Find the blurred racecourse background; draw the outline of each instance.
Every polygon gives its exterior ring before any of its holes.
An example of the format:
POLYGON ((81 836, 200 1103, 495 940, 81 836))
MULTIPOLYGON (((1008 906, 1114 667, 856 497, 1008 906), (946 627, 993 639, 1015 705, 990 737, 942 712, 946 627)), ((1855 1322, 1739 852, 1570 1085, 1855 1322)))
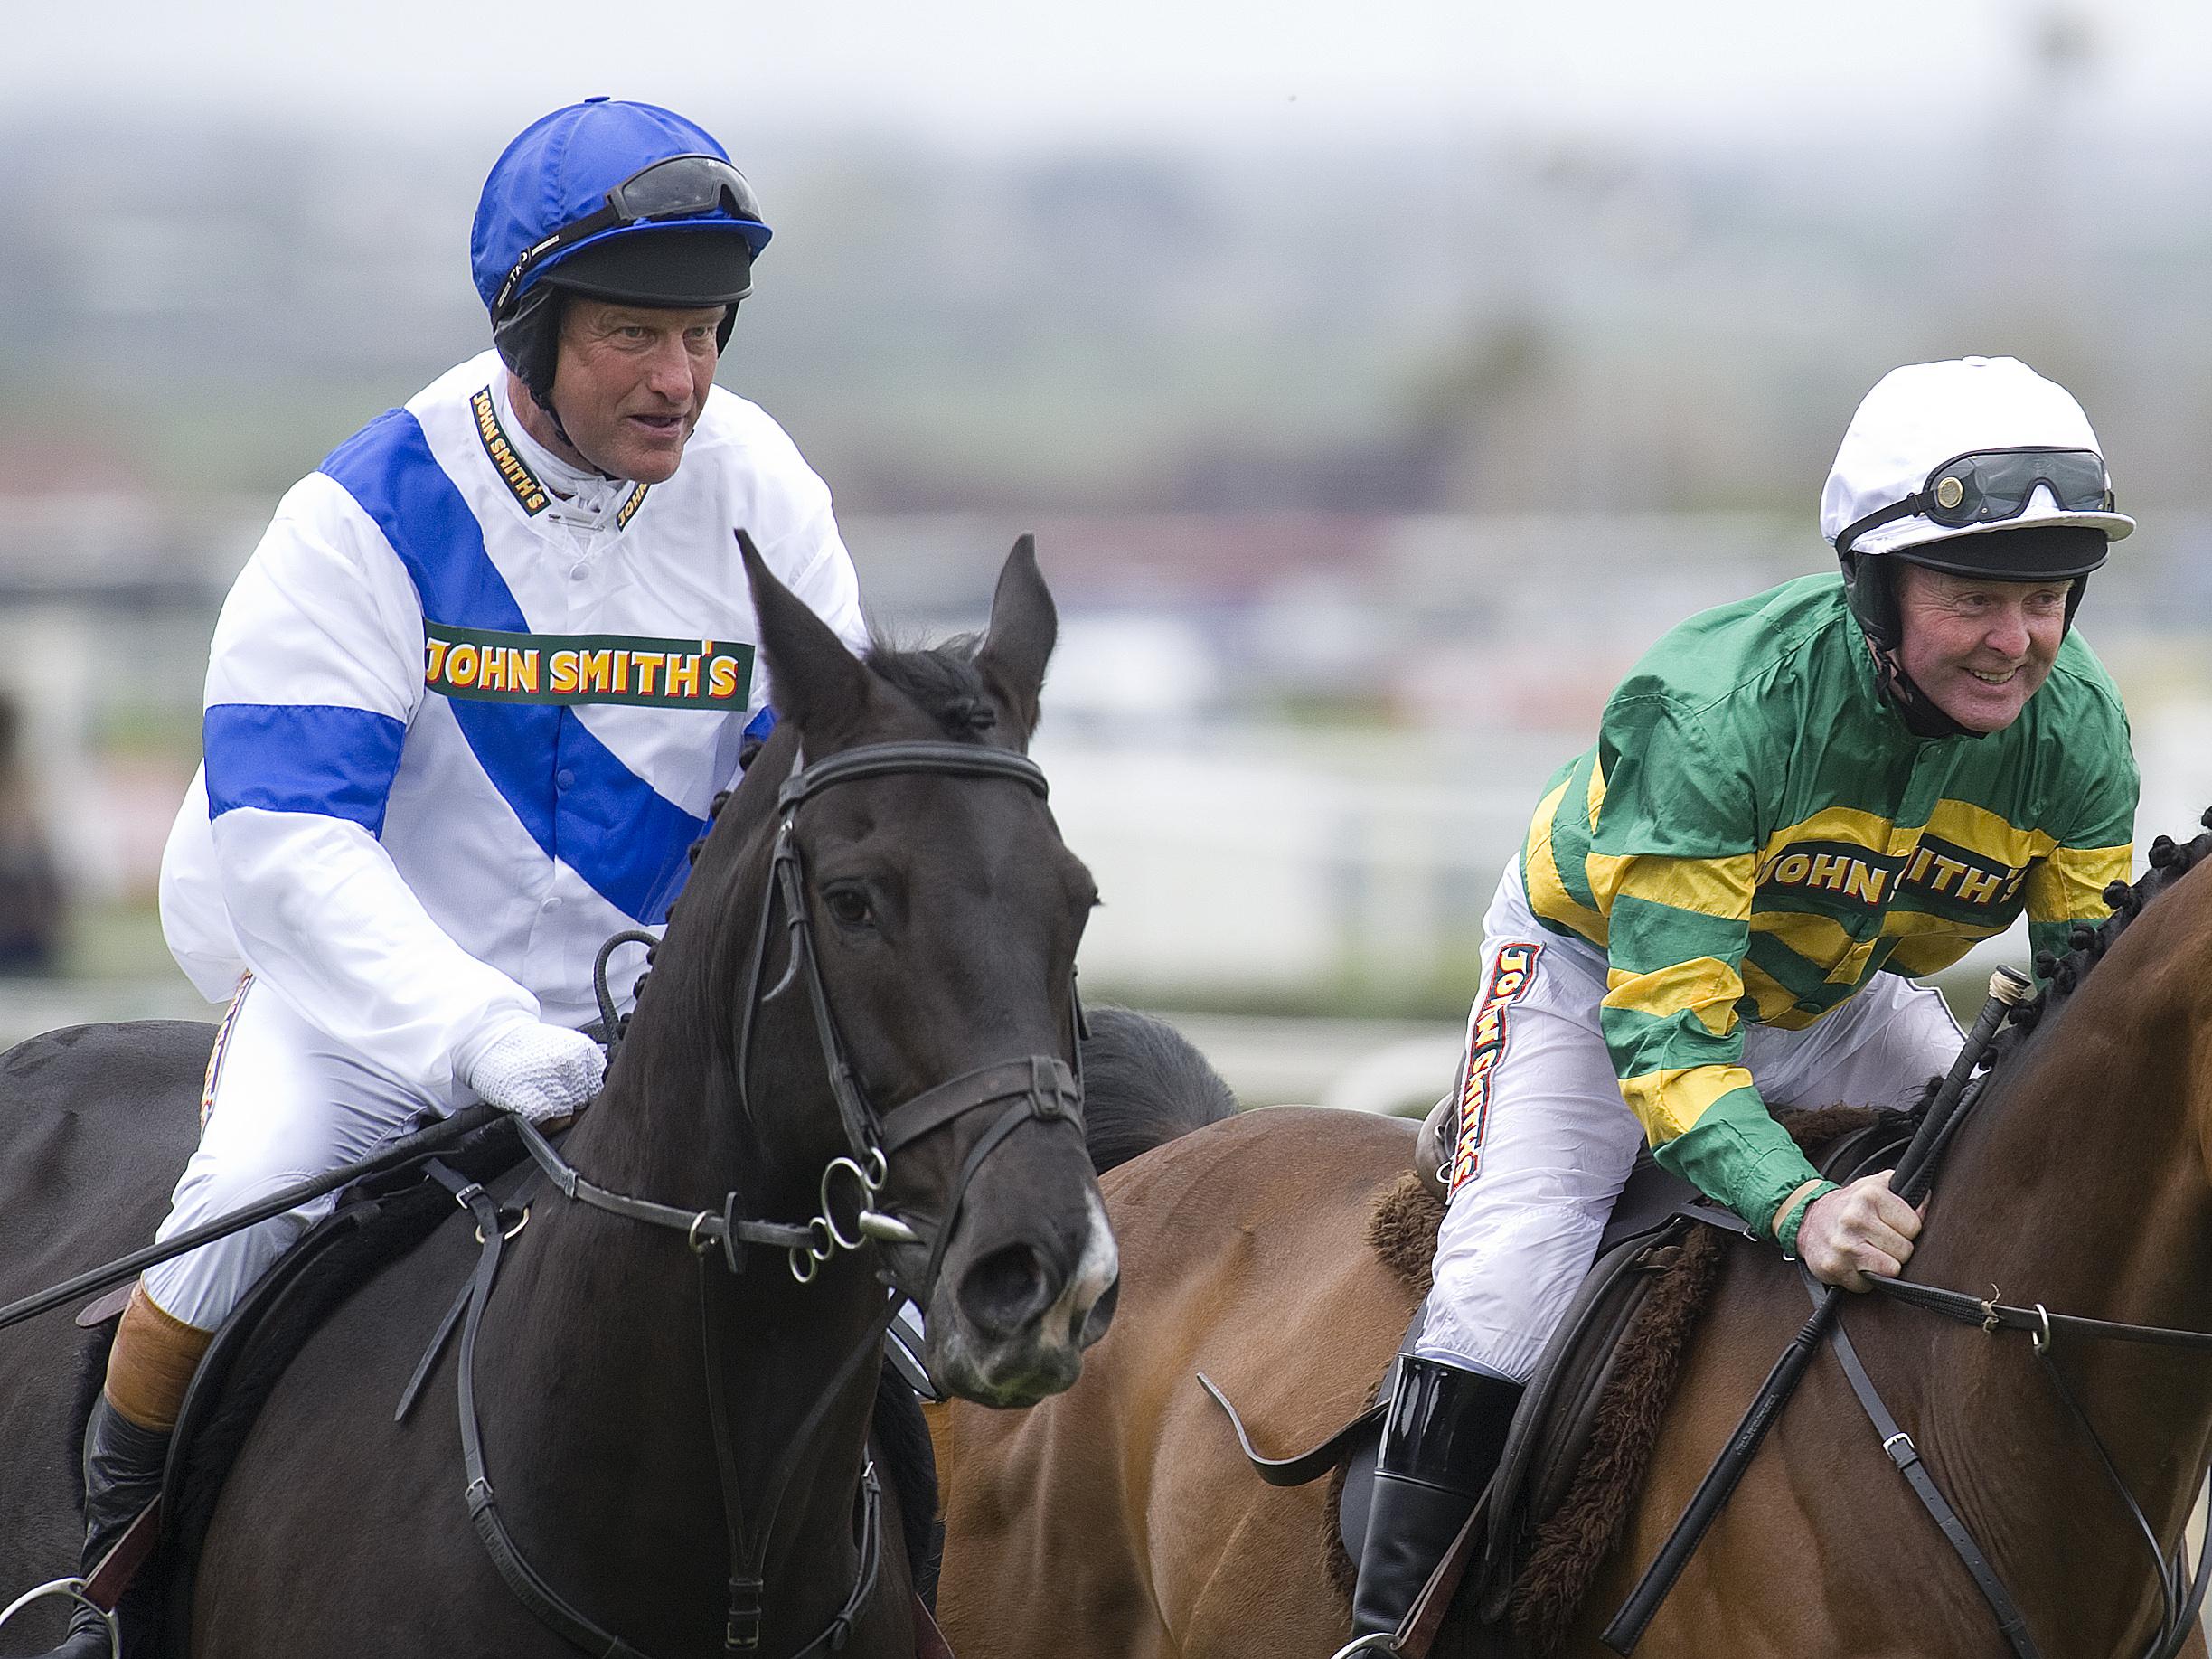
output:
POLYGON ((1254 1102, 1308 1098, 1388 1110, 1425 1105, 1449 1087, 1484 908, 1547 773, 1589 741, 1604 695, 1643 647, 1688 613, 1832 564, 1813 521, 1830 457, 1859 396, 1895 364, 1972 353, 2019 354, 2077 393, 2098 428, 2136 533, 2093 583, 2082 626, 2127 693, 2145 788, 2138 841, 2191 829, 2212 786, 2212 15, 2180 0, 1785 8, 1742 4, 1233 5, 1140 0, 1103 24, 984 0, 756 10, 673 0, 635 24, 563 0, 519 13, 396 0, 371 19, 241 1, 177 10, 133 4, 22 19, 0 80, 0 1042, 74 1019, 204 1012, 163 952, 151 905, 161 842, 197 758, 199 688, 213 614, 283 488, 375 413, 489 342, 466 267, 475 195, 504 139, 544 109, 596 91, 671 103, 717 132, 758 186, 776 231, 720 377, 776 414, 829 482, 878 627, 903 638, 978 626, 1012 537, 1033 529, 1065 620, 1039 745, 1062 827, 1106 892, 1081 959, 1087 993, 1172 1012, 1254 1102), (49 917, 42 946, 9 956, 9 920, 49 917))

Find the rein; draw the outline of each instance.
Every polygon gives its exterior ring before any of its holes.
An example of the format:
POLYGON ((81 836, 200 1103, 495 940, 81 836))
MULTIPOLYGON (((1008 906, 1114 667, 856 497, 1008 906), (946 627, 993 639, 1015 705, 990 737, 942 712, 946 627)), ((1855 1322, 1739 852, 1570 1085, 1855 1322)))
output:
MULTIPOLYGON (((1714 1515, 1724 1503, 1820 1343, 1830 1346, 1888 1456, 1962 1562, 1989 1607, 2016 1659, 2041 1659, 2018 1603, 1923 1464, 1914 1442, 1887 1409, 1842 1324, 1840 1290, 1821 1284, 1800 1266, 1813 1315, 1781 1358, 1643 1578, 1600 1638, 1617 1653, 1629 1654, 1714 1515)), ((1869 1287, 1901 1302, 1981 1326, 1985 1333, 2028 1332, 2047 1381, 2089 1443, 2151 1554, 2160 1591, 2162 1618, 2143 1659, 2171 1659, 2188 1636, 2212 1582, 2212 1544, 2203 1551, 2193 1582, 2188 1581, 2184 1539, 2170 1559, 2093 1425, 2057 1369, 2051 1353, 2058 1333, 2212 1353, 2212 1334, 2052 1314, 2039 1303, 2024 1308, 2000 1303, 1994 1287, 1989 1298, 1869 1275, 1869 1287)), ((2007 1014, 2019 1017, 2025 978, 2002 968, 1991 978, 1990 997, 1897 1167, 1897 1191, 1910 1203, 1925 1194, 1942 1155, 1983 1090, 1968 1086, 2007 1014)), ((2212 1453, 2193 1484, 2201 1495, 2212 1495, 2212 1453)))
MULTIPOLYGON (((1070 994, 1075 1068, 1055 1055, 1033 1055, 984 1066, 943 1081, 880 1113, 868 1097, 851 1064, 819 966, 794 825, 800 807, 823 790, 842 783, 913 773, 1017 781, 1044 799, 1048 784, 1036 762, 1016 752, 949 742, 901 742, 861 746, 797 768, 778 790, 780 817, 739 1025, 737 1069, 740 1102, 748 1116, 752 1042, 757 1010, 802 979, 808 991, 818 1043, 849 1150, 825 1164, 818 1186, 820 1211, 801 1224, 740 1217, 739 1193, 727 1193, 721 1211, 685 1209, 615 1192, 586 1180, 532 1124, 518 1121, 524 1145, 544 1175, 566 1199, 682 1235, 698 1261, 701 1334, 710 1415, 730 1552, 724 1653, 750 1653, 759 1646, 768 1537, 799 1460, 864 1360, 878 1349, 899 1300, 887 1295, 783 1447, 766 1485, 767 1501, 749 1516, 740 1490, 707 1264, 717 1252, 732 1276, 745 1270, 747 1247, 784 1249, 793 1277, 808 1285, 834 1256, 873 1241, 919 1246, 926 1239, 905 1221, 874 1207, 895 1154, 978 1109, 1003 1108, 966 1155, 934 1230, 918 1294, 929 1300, 969 1186, 989 1155, 1027 1121, 1069 1125, 1081 1136, 1080 1003, 1070 994), (781 908, 790 958, 778 984, 762 992, 772 919, 781 908)), ((608 1659, 645 1659, 564 1600, 523 1559, 499 1515, 483 1453, 475 1399, 475 1349, 504 1242, 496 1208, 484 1190, 433 1165, 433 1172, 475 1217, 484 1251, 466 1290, 416 1372, 419 1383, 463 1310, 459 1394, 467 1499, 478 1532, 504 1580, 538 1617, 571 1644, 608 1659)), ((828 1626, 791 1658, 806 1659, 842 1648, 877 1583, 880 1560, 881 1485, 871 1461, 861 1474, 858 1581, 828 1626)))
MULTIPOLYGON (((1994 1287, 1989 1298, 1892 1278, 1869 1277, 1870 1287, 1895 1300, 1980 1327, 1985 1334, 2026 1333, 2044 1379, 2094 1450, 2111 1489, 2119 1496, 2149 1551, 2161 1592, 2161 1618, 2144 1659, 2172 1659, 2195 1626, 2212 1580, 2212 1545, 2202 1552, 2192 1581, 2188 1580, 2184 1540, 2169 1557, 2098 1433, 2057 1366, 2054 1351, 2058 1334, 2145 1344, 2193 1353, 2212 1353, 2212 1334, 2052 1314, 2040 1304, 2020 1306, 2000 1303, 1994 1287)), ((1859 1403, 1883 1437, 1882 1448, 1909 1484, 1988 1601, 2005 1637, 2019 1659, 2040 1659, 2017 1604, 1971 1533, 1927 1475, 1912 1440, 1888 1412, 1839 1320, 1831 1326, 1829 1337, 1859 1403)), ((2193 1483, 2201 1497, 2212 1495, 2212 1455, 2193 1483)), ((1821 1287, 1806 1274, 1808 1290, 1818 1303, 1821 1287)))
POLYGON ((2199 1353, 2212 1353, 2212 1333, 2105 1321, 2084 1316, 2051 1314, 2040 1303, 2025 1307, 1999 1303, 1994 1289, 1990 1299, 1976 1298, 1964 1293, 1891 1278, 1869 1277, 1871 1287, 1892 1298, 1960 1321, 1978 1324, 1989 1334, 2004 1330, 2034 1333, 2038 1353, 2047 1351, 2057 1334, 2070 1334, 2092 1340, 2108 1340, 2147 1344, 2199 1353))

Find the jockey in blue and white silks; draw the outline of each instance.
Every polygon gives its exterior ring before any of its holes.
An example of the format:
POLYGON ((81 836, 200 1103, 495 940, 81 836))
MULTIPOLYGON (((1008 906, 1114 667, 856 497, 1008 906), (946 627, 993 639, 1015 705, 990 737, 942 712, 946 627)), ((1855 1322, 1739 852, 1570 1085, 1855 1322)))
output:
POLYGON ((597 948, 614 931, 663 923, 714 792, 735 781, 739 740, 767 706, 734 528, 745 526, 774 571, 859 649, 865 644, 855 578, 824 485, 768 415, 725 390, 712 390, 675 476, 650 487, 583 476, 532 441, 513 416, 499 357, 487 351, 362 429, 290 491, 225 604, 215 635, 206 693, 205 764, 181 809, 163 867, 162 919, 174 955, 203 994, 226 1000, 249 967, 307 1020, 398 1082, 456 1105, 473 1059, 508 1028, 539 1020, 579 1027, 595 1016, 589 974, 597 948))
MULTIPOLYGON (((231 999, 208 1068, 202 1136, 157 1237, 169 1240, 368 1155, 421 1124, 477 1099, 545 1122, 572 1115, 596 1092, 605 1059, 591 1036, 593 959, 609 934, 664 922, 716 793, 737 780, 743 748, 773 721, 736 533, 746 531, 774 572, 858 651, 866 644, 854 574, 823 484, 765 412, 711 382, 768 231, 750 185, 703 128, 655 106, 591 99, 533 122, 492 167, 472 231, 472 272, 495 344, 361 429, 286 495, 221 611, 206 681, 203 763, 172 829, 161 880, 163 928, 180 966, 211 1000, 231 999)), ((181 1400, 215 1329, 330 1199, 262 1221, 148 1269, 122 1315, 84 1441, 87 1574, 154 1499, 181 1400)), ((49 1659, 106 1659, 107 1630, 88 1605, 49 1659)))

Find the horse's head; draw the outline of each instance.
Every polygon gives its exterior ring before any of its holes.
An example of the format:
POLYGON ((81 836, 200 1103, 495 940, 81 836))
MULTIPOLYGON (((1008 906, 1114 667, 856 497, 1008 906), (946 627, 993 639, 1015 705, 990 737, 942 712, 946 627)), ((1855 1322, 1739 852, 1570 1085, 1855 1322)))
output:
MULTIPOLYGON (((926 1309, 930 1371, 944 1386, 987 1404, 1025 1404, 1068 1386, 1109 1316, 1118 1260, 1084 1145, 1076 1092, 1075 948, 1097 893, 1087 869, 1064 847, 1025 749, 1056 628, 1053 608, 1025 536, 1006 562, 981 646, 858 658, 747 549, 761 641, 783 724, 776 752, 794 762, 778 803, 773 925, 786 938, 764 940, 759 1015, 775 1001, 787 1044, 795 1025, 814 1029, 805 1062, 840 1093, 834 1142, 870 1171, 872 1136, 886 1155, 870 1221, 897 1284, 926 1309)), ((842 1227, 858 1227, 861 1183, 845 1175, 842 1227)), ((757 1096, 756 1117, 777 1108, 757 1096)))

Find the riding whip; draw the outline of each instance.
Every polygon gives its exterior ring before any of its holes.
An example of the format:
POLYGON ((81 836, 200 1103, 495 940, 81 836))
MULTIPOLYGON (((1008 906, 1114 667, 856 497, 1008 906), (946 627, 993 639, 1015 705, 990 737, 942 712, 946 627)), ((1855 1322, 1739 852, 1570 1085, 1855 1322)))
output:
MULTIPOLYGON (((1630 1654, 1721 1508, 1725 1506, 1773 1422, 1793 1393, 1837 1313, 1842 1290, 1831 1286, 1801 1331, 1780 1357, 1642 1579, 1601 1636, 1604 1645, 1621 1655, 1630 1654)), ((1981 1064, 2009 1010, 2030 993, 2030 981, 2015 970, 2000 967, 1991 976, 1988 998, 1893 1174, 1892 1190, 1914 1203, 1924 1194, 1934 1151, 1941 1146, 1969 1081, 1981 1064)))
POLYGON ((0 1330, 136 1276, 140 1271, 372 1176, 444 1148, 499 1117, 499 1110, 487 1105, 475 1105, 397 1141, 375 1155, 327 1174, 306 1181, 167 1240, 151 1245, 0 1309, 0 1330))

